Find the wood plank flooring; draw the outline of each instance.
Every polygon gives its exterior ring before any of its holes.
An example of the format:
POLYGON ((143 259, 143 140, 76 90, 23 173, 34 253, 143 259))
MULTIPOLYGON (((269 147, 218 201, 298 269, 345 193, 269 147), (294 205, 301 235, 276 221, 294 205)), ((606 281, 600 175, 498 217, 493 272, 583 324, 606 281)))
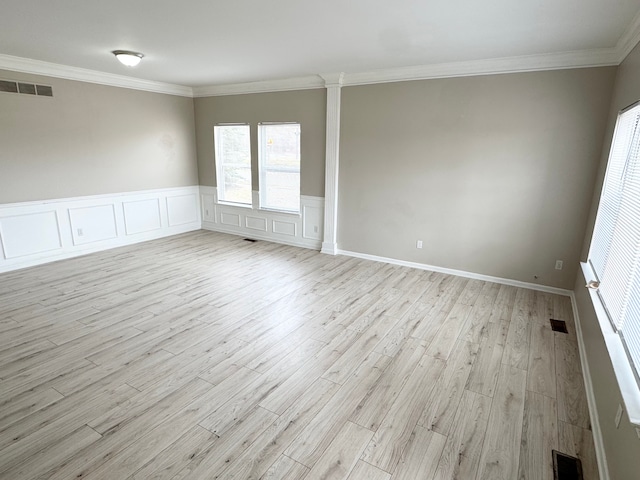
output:
POLYGON ((322 255, 318 252, 209 232, 195 232, 0 275, 0 479, 203 479, 534 480, 552 480, 552 447, 581 458, 586 480, 599 478, 569 299, 545 293, 352 258, 322 255), (570 334, 554 333, 549 326, 549 317, 567 320, 570 334))

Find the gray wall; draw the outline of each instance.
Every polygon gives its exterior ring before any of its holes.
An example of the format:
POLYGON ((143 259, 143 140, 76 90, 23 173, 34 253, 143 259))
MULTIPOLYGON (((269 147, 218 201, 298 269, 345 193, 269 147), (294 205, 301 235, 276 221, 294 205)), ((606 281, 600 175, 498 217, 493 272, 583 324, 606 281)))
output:
POLYGON ((216 186, 213 128, 217 123, 247 123, 251 124, 252 149, 252 176, 253 190, 258 190, 257 127, 258 122, 299 122, 301 126, 301 195, 324 196, 326 109, 326 89, 321 89, 198 98, 194 100, 196 121, 198 164, 200 185, 216 186))
POLYGON ((5 203, 193 185, 198 185, 193 104, 192 98, 187 98, 5 71, 0 71, 0 79, 25 81, 53 86, 54 98, 0 92, 0 203, 5 203))
POLYGON ((441 79, 343 88, 342 95, 338 246, 342 249, 570 289, 574 284, 609 108, 616 67, 441 79), (565 261, 562 272, 554 269, 556 259, 565 261), (418 238, 425 242, 422 250, 415 249, 418 238))
MULTIPOLYGON (((584 287, 585 282, 582 272, 578 272, 575 282, 575 294, 592 381, 607 458, 612 480, 637 479, 640 471, 640 440, 636 437, 635 429, 624 415, 619 429, 615 429, 614 420, 618 406, 622 403, 622 399, 599 325, 588 292, 584 287)), ((617 115, 620 110, 640 99, 640 47, 637 46, 618 69, 606 133, 606 140, 603 147, 593 200, 593 207, 590 213, 582 254, 582 261, 586 259, 596 214, 617 115)))

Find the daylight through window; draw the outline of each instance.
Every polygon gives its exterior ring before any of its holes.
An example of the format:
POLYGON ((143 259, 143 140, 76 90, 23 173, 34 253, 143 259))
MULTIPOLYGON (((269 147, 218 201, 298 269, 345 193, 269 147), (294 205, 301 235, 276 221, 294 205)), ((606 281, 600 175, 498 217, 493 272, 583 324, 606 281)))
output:
POLYGON ((637 104, 621 112, 617 121, 589 254, 589 263, 599 283, 598 294, 613 326, 621 338, 637 379, 640 368, 640 105, 637 104))
POLYGON ((220 201, 252 205, 251 187, 251 163, 250 140, 250 125, 219 125, 214 127, 215 156, 218 197, 220 201))
POLYGON ((292 212, 299 212, 300 206, 300 137, 301 129, 299 123, 285 123, 281 124, 259 124, 259 133, 260 208, 292 212))

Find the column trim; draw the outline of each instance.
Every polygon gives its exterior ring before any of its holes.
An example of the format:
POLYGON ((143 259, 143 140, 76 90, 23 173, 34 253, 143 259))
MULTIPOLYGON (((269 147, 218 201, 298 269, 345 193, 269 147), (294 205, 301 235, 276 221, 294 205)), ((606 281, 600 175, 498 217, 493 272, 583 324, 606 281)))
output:
POLYGON ((340 128, 341 98, 341 90, 345 73, 332 73, 320 75, 324 79, 327 92, 326 138, 325 177, 325 201, 324 224, 324 234, 321 252, 327 254, 334 255, 338 254, 337 235, 338 213, 338 190, 339 168, 340 128))

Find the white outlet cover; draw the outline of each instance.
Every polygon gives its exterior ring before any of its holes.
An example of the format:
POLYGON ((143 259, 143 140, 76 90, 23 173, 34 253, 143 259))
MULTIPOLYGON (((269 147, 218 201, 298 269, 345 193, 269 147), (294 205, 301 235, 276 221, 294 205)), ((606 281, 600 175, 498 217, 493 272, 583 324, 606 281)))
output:
POLYGON ((423 248, 423 242, 422 240, 418 240, 416 243, 416 248, 420 249, 423 248))
POLYGON ((639 439, 640 439, 640 427, 636 427, 636 429, 635 427, 636 433, 639 439))
POLYGON ((557 260, 555 265, 555 269, 558 270, 562 270, 563 266, 563 261, 561 260, 557 260))

